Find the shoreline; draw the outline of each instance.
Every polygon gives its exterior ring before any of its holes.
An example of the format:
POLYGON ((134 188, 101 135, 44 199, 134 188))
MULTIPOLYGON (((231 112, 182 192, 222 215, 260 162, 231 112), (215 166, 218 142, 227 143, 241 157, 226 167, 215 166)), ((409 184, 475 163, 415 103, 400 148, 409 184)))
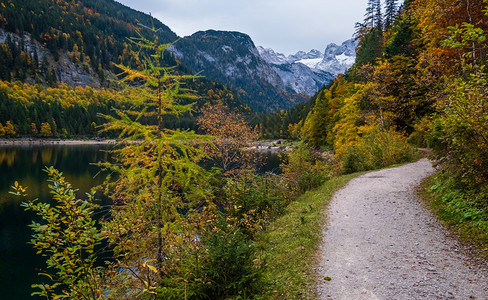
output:
POLYGON ((20 138, 16 139, 0 139, 0 146, 4 146, 27 145, 115 145, 118 141, 114 139, 89 139, 85 140, 79 139, 48 139, 26 138, 20 138))

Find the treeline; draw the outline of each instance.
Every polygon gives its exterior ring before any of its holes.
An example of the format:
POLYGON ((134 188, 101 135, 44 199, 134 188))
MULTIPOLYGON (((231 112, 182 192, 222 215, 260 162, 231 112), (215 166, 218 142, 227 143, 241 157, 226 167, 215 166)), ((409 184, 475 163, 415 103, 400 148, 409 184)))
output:
MULTIPOLYGON (((18 81, 12 82, 0 81, 0 137, 40 137, 44 138, 55 137, 67 138, 84 136, 89 137, 109 137, 105 134, 99 133, 99 127, 107 121, 99 114, 114 115, 114 109, 126 109, 133 105, 124 94, 112 89, 103 89, 99 90, 88 87, 70 87, 65 84, 58 84, 53 87, 47 87, 42 84, 29 84, 18 81)), ((182 129, 197 130, 196 118, 201 107, 212 104, 221 103, 248 116, 252 115, 250 108, 238 97, 222 85, 202 78, 198 78, 188 83, 185 87, 195 92, 198 97, 194 99, 187 99, 182 101, 183 105, 194 104, 192 110, 177 116, 168 116, 163 123, 164 127, 170 129, 182 129)), ((149 118, 147 122, 154 124, 158 121, 154 118, 149 118)))
POLYGON ((105 90, 96 90, 89 87, 81 88, 71 88, 63 83, 54 88, 46 87, 40 84, 32 85, 19 82, 12 82, 0 81, 0 113, 3 125, 10 124, 14 127, 9 133, 0 129, 0 136, 15 137, 23 136, 40 137, 61 137, 66 138, 74 136, 95 136, 97 132, 97 126, 103 123, 103 119, 98 116, 99 113, 111 114, 112 108, 120 108, 131 105, 113 92, 105 90))

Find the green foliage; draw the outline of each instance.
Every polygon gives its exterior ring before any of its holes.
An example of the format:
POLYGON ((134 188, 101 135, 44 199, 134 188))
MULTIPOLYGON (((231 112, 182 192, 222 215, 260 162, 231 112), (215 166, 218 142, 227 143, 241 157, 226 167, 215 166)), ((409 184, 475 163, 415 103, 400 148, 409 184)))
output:
POLYGON ((329 103, 332 96, 329 90, 322 90, 317 96, 315 104, 312 110, 308 114, 303 126, 301 134, 302 140, 314 147, 318 147, 326 144, 328 135, 330 130, 330 126, 331 116, 329 110, 329 103))
POLYGON ((317 94, 308 101, 300 103, 293 107, 284 111, 279 111, 275 113, 262 115, 260 116, 260 120, 258 126, 260 137, 264 139, 277 139, 281 138, 292 139, 299 139, 300 135, 301 127, 303 123, 316 101, 317 94), (292 125, 292 131, 290 129, 292 125))
POLYGON ((202 272, 206 282, 208 280, 205 286, 206 290, 206 295, 211 299, 226 299, 233 296, 239 296, 243 298, 247 298, 253 295, 259 289, 261 281, 261 270, 254 264, 254 256, 255 250, 251 240, 238 226, 232 225, 232 221, 219 217, 214 227, 203 234, 202 241, 206 248, 202 265, 202 272))
POLYGON ((460 62, 463 70, 472 70, 476 71, 479 68, 477 58, 477 50, 486 40, 486 36, 484 30, 480 28, 477 28, 472 24, 464 22, 462 25, 457 24, 448 27, 451 34, 448 38, 443 41, 443 46, 458 50, 460 62))
POLYGON ((383 35, 381 30, 377 29, 374 29, 362 38, 360 45, 357 51, 356 61, 355 65, 359 66, 370 63, 375 63, 376 59, 377 59, 382 57, 383 43, 383 35))
POLYGON ((441 112, 442 140, 449 154, 447 158, 452 169, 452 175, 456 176, 466 184, 471 185, 482 185, 488 183, 488 171, 486 167, 488 163, 488 103, 486 96, 488 89, 488 82, 486 74, 473 75, 467 80, 461 79, 453 80, 447 91, 447 97, 446 101, 440 103, 441 112))
POLYGON ((226 208, 226 214, 236 219, 239 225, 244 229, 246 234, 252 236, 258 232, 265 229, 269 222, 282 214, 290 200, 291 196, 285 183, 281 181, 279 177, 251 175, 245 175, 238 178, 228 180, 223 188, 224 192, 223 199, 216 199, 213 201, 220 201, 220 204, 226 208))
POLYGON ((333 176, 333 168, 330 162, 322 157, 327 153, 313 152, 302 143, 286 156, 287 161, 280 167, 283 169, 283 176, 289 180, 288 183, 290 189, 296 190, 301 193, 318 187, 333 176))
POLYGON ((429 178, 422 186, 422 191, 429 205, 434 213, 438 215, 440 219, 458 233, 465 242, 476 245, 484 257, 488 256, 487 245, 488 247, 488 205, 488 191, 485 186, 473 188, 467 188, 455 178, 451 177, 448 169, 442 169, 439 173, 429 178))
POLYGON ((304 192, 310 190, 317 188, 323 184, 326 180, 327 179, 325 175, 320 172, 312 171, 307 171, 303 174, 298 179, 297 185, 299 190, 304 192))
POLYGON ((351 173, 381 168, 400 163, 410 162, 419 158, 419 153, 406 143, 405 137, 391 129, 387 131, 377 128, 362 137, 357 143, 350 146, 347 150, 343 157, 343 169, 345 173, 351 173))
MULTIPOLYGON (((31 294, 56 299, 66 298, 79 299, 99 299, 103 295, 105 287, 102 279, 104 267, 97 265, 98 261, 97 247, 101 244, 104 239, 93 215, 98 206, 94 202, 95 192, 88 193, 85 200, 76 197, 76 191, 65 178, 62 173, 52 167, 44 169, 49 176, 49 186, 54 202, 50 203, 39 202, 37 199, 22 203, 26 210, 32 210, 42 219, 42 223, 33 222, 30 226, 34 231, 31 242, 38 254, 46 256, 47 270, 38 273, 50 279, 45 282, 32 285, 39 290, 31 294)), ((17 184, 13 188, 16 195, 25 195, 25 190, 17 184)))

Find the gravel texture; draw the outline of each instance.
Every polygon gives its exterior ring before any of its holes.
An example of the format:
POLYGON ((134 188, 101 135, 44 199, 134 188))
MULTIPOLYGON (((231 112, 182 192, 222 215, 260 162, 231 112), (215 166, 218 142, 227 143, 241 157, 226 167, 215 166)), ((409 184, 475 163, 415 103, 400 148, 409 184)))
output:
POLYGON ((488 267, 485 261, 473 258, 420 203, 416 195, 416 189, 421 180, 434 172, 432 165, 426 158, 415 163, 365 174, 353 180, 335 195, 329 207, 329 220, 321 248, 321 262, 318 270, 318 294, 321 299, 488 299, 488 267))

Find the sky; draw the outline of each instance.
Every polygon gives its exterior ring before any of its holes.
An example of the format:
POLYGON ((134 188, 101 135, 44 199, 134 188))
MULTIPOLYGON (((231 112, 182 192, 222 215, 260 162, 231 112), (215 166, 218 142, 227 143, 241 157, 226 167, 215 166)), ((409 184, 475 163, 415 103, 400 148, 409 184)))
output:
POLYGON ((115 0, 134 9, 151 14, 173 30, 180 37, 188 36, 198 31, 212 29, 216 30, 237 31, 248 34, 257 46, 263 46, 288 55, 293 54, 300 50, 307 52, 314 48, 322 52, 329 43, 341 44, 342 42, 351 38, 355 30, 354 24, 363 20, 368 0, 115 0))

